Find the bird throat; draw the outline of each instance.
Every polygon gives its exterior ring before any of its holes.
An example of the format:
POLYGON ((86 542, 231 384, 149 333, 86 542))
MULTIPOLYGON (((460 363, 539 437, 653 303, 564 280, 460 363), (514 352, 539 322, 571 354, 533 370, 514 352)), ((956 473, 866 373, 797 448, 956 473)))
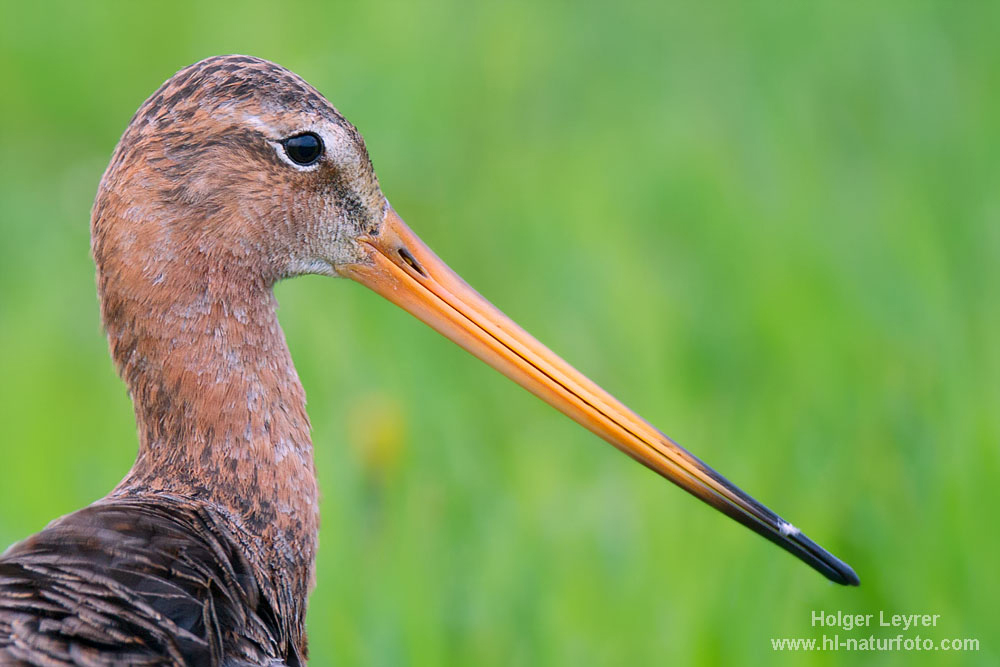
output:
POLYGON ((134 466, 110 496, 168 496, 205 507, 222 518, 261 577, 300 622, 313 581, 318 529, 318 495, 304 394, 276 316, 272 286, 247 269, 241 276, 238 262, 200 262, 172 257, 158 258, 155 271, 144 261, 125 261, 115 252, 103 256, 95 245, 102 310, 112 355, 134 403, 140 445, 134 466))

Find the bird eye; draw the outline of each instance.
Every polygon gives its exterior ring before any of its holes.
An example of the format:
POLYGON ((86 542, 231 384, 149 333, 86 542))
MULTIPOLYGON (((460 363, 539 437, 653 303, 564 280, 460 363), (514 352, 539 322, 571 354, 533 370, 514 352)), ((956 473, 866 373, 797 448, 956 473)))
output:
POLYGON ((284 140, 282 144, 287 155, 294 163, 304 166, 312 165, 321 157, 323 150, 323 144, 319 136, 311 132, 294 136, 284 140))

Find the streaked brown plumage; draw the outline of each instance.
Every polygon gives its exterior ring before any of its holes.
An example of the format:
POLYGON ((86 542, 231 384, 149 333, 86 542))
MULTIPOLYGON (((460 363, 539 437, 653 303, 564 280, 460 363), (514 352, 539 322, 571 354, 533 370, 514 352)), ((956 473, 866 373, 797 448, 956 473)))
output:
POLYGON ((245 554, 246 536, 234 536, 216 511, 189 499, 161 495, 106 500, 72 514, 10 549, 0 562, 0 665, 23 659, 27 664, 235 665, 285 664, 304 665, 302 626, 281 615, 272 590, 261 589, 262 582, 245 554))
POLYGON ((300 665, 306 661, 305 610, 313 580, 318 528, 317 490, 304 395, 275 315, 274 282, 305 273, 352 277, 394 301, 633 457, 800 558, 838 583, 857 584, 852 570, 642 420, 531 338, 460 281, 403 224, 382 194, 360 134, 311 86, 278 65, 240 55, 204 60, 177 73, 140 107, 122 138, 101 183, 92 214, 92 236, 102 313, 115 363, 134 400, 140 445, 134 468, 106 498, 58 521, 0 556, 0 664, 75 665, 147 664, 300 665), (311 133, 323 149, 316 162, 300 163, 286 141, 311 133))

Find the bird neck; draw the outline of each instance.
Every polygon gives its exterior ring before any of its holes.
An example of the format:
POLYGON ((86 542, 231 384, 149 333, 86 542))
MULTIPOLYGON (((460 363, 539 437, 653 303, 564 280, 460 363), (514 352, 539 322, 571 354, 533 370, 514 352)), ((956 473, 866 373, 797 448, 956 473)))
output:
POLYGON ((140 444, 135 465, 111 496, 172 496, 208 506, 228 523, 248 558, 279 598, 276 602, 291 619, 304 620, 306 599, 313 583, 318 530, 318 497, 305 397, 277 319, 272 286, 249 271, 241 276, 235 262, 220 270, 187 261, 174 261, 158 272, 129 275, 135 265, 99 266, 98 278, 103 312, 113 358, 134 402, 140 444))

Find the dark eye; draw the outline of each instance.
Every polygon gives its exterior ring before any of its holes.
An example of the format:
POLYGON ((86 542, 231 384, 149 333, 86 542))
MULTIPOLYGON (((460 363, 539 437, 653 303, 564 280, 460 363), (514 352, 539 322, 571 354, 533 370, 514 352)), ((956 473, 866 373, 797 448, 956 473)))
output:
POLYGON ((313 133, 305 133, 284 140, 282 143, 285 151, 289 158, 297 164, 305 166, 313 164, 321 157, 323 150, 323 145, 319 136, 313 133))

